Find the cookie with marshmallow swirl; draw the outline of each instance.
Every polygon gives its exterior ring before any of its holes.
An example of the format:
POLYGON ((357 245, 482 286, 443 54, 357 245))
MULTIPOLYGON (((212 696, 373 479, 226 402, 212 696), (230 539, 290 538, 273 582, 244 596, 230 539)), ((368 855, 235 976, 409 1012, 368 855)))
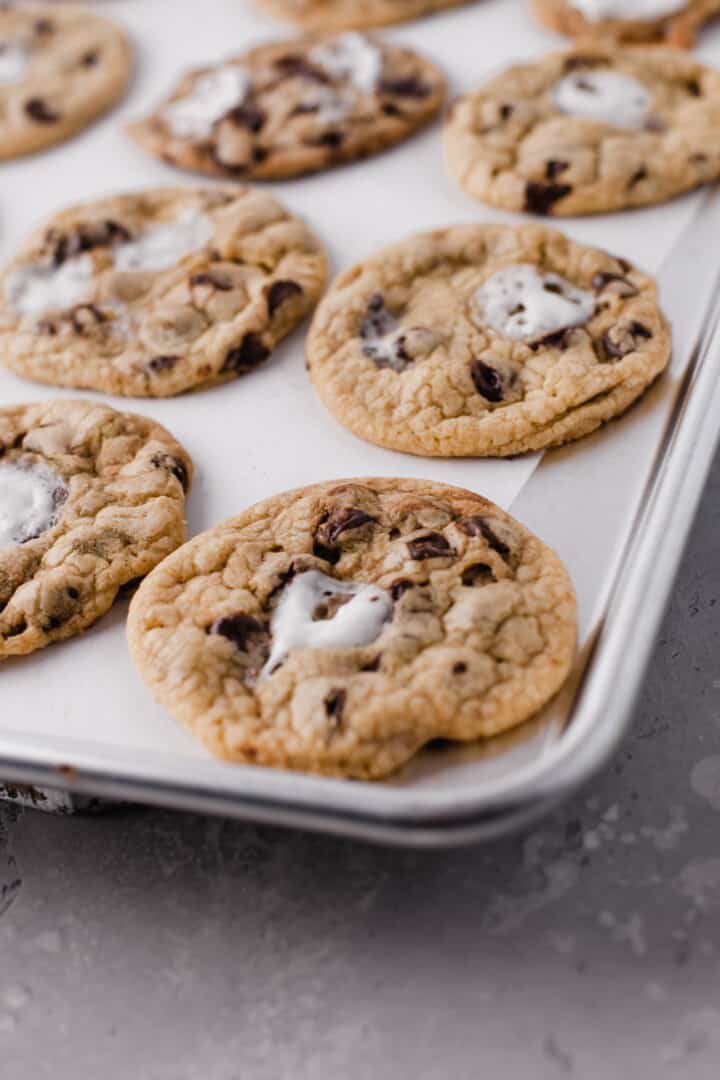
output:
POLYGON ((573 242, 554 230, 530 223, 523 226, 467 225, 421 234, 381 251, 340 275, 318 306, 307 345, 308 373, 320 398, 334 416, 359 437, 388 448, 429 456, 506 456, 557 445, 581 437, 627 409, 665 367, 670 355, 670 332, 658 305, 654 281, 622 259, 573 242))
POLYGON ((571 665, 575 644, 575 602, 571 583, 559 558, 516 520, 477 494, 431 482, 396 479, 366 479, 323 483, 270 498, 181 547, 146 579, 132 602, 127 631, 133 658, 152 693, 215 754, 232 762, 279 767, 353 778, 379 778, 394 772, 432 739, 474 740, 499 734, 533 716, 562 686, 571 665))
POLYGON ((538 61, 512 67, 454 103, 446 127, 446 155, 451 174, 469 194, 493 206, 536 214, 558 216, 596 213, 660 203, 701 184, 716 180, 720 172, 720 74, 677 50, 659 47, 631 49, 584 43, 573 51, 550 55, 538 61))
POLYGON ((63 399, 36 404, 0 408, 0 659, 26 654, 84 631, 110 608, 121 588, 146 574, 183 541, 185 498, 192 479, 192 463, 186 452, 163 427, 143 417, 119 412, 101 404, 63 399))
POLYGON ((146 118, 130 125, 127 132, 144 149, 179 167, 222 177, 278 179, 306 174, 375 154, 409 136, 438 112, 445 98, 445 80, 437 66, 414 52, 354 31, 335 35, 318 35, 259 46, 215 65, 187 73, 165 101, 146 118))
POLYGON ((720 13, 720 0, 531 0, 531 7, 537 19, 550 29, 574 38, 613 41, 626 44, 666 43, 675 47, 691 48, 701 27, 720 13))

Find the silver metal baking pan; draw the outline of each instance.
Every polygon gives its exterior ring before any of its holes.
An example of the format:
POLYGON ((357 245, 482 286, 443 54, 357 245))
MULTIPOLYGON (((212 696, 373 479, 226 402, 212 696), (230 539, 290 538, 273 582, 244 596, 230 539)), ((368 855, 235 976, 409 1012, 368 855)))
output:
MULTIPOLYGON (((532 820, 598 769, 622 738, 716 445, 720 397, 717 300, 718 263, 708 239, 720 231, 720 196, 712 191, 648 211, 566 224, 573 237, 608 248, 659 274, 663 306, 674 327, 674 354, 670 369, 626 416, 566 449, 506 462, 437 462, 395 454, 362 444, 337 427, 315 402, 302 370, 302 333, 295 335, 264 368, 234 385, 165 402, 110 402, 158 417, 188 446, 200 469, 189 507, 190 530, 199 531, 270 493, 322 478, 370 474, 423 476, 472 488, 492 497, 555 547, 567 564, 578 592, 581 648, 571 683, 541 716, 508 735, 484 744, 429 749, 393 779, 382 783, 349 782, 215 762, 151 700, 128 662, 123 633, 124 603, 83 637, 1 667, 0 774, 6 784, 34 787, 9 794, 56 810, 84 809, 86 799, 130 800, 314 829, 390 843, 429 847, 483 840, 532 820)), ((278 186, 278 194, 328 238, 338 269, 397 236, 450 221, 504 218, 466 200, 444 177, 436 129, 389 155, 331 176, 278 186), (374 207, 367 220, 348 208, 350 183, 353 207, 374 207)), ((124 162, 123 187, 184 181, 168 169, 133 153, 114 123, 53 153, 53 186, 38 160, 4 166, 0 200, 9 204, 0 241, 4 257, 30 223, 57 205, 118 186, 117 161, 124 162)), ((247 36, 266 37, 272 24, 218 0, 206 0, 199 25, 195 4, 180 0, 149 5, 109 0, 106 9, 156 52, 153 64, 142 66, 124 114, 137 115, 182 65, 227 52, 228 23, 247 36)), ((510 55, 537 54, 547 37, 519 23, 515 6, 472 5, 474 34, 467 34, 468 9, 403 29, 392 35, 434 55, 455 74, 457 90, 479 82, 477 41, 485 42, 489 68, 510 55)), ((39 400, 50 392, 0 373, 0 401, 39 400)))

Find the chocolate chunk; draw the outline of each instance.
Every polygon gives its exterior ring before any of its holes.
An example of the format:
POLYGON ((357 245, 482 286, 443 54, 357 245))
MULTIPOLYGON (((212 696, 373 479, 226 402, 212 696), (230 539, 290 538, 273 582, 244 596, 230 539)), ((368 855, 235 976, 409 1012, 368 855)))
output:
POLYGON ((27 624, 24 618, 17 623, 2 633, 6 639, 21 635, 27 630, 27 624))
POLYGON ((407 541, 408 552, 412 560, 421 560, 439 557, 448 557, 454 555, 454 551, 445 537, 438 533, 430 533, 424 536, 407 541))
POLYGON ((367 313, 359 329, 359 336, 364 339, 384 336, 395 328, 396 320, 386 307, 383 296, 379 293, 375 293, 371 297, 368 304, 367 313))
POLYGON ((569 347, 573 333, 579 328, 573 327, 567 327, 556 331, 553 331, 527 344, 532 351, 536 351, 542 347, 548 347, 564 349, 569 347))
POLYGON ((55 230, 51 230, 46 234, 45 242, 51 245, 53 265, 59 266, 67 259, 100 247, 111 246, 129 241, 132 237, 128 229, 119 223, 106 218, 106 221, 81 224, 68 233, 59 233, 55 230))
POLYGON ((324 700, 324 703, 327 715, 333 722, 335 729, 341 725, 342 719, 347 697, 347 691, 342 688, 332 688, 324 700))
POLYGON ((461 661, 454 664, 452 670, 453 674, 458 675, 463 674, 467 672, 467 664, 461 661))
POLYGON ((24 109, 25 113, 33 120, 37 123, 44 124, 53 124, 59 121, 60 115, 52 110, 48 104, 40 97, 34 97, 25 102, 24 109))
POLYGON ((318 530, 318 537, 320 541, 330 546, 334 546, 343 532, 354 530, 367 524, 376 523, 376 519, 372 517, 359 508, 345 508, 332 513, 328 514, 318 530))
POLYGON ((403 114, 402 110, 393 102, 386 102, 382 104, 382 112, 386 115, 395 117, 402 116, 403 114))
POLYGON ((701 86, 698 80, 694 78, 691 78, 686 81, 685 85, 688 93, 692 96, 697 97, 701 96, 702 91, 701 86))
POLYGON ((266 114, 259 106, 249 103, 235 107, 229 112, 225 118, 228 119, 238 126, 243 127, 256 134, 262 129, 266 122, 267 118, 266 114))
POLYGON ((492 583, 496 580, 491 567, 484 563, 476 563, 467 567, 463 570, 461 579, 463 586, 470 587, 492 583))
POLYGON ((391 585, 389 590, 392 600, 397 603, 402 596, 410 589, 414 588, 415 583, 409 579, 405 578, 397 578, 391 585))
POLYGON ((651 331, 642 324, 634 320, 622 320, 609 329, 603 336, 602 343, 607 357, 613 359, 621 358, 636 350, 643 340, 649 340, 652 336, 651 331))
POLYGON ((628 181, 627 186, 629 190, 631 188, 644 179, 646 179, 648 175, 648 171, 645 166, 641 166, 634 172, 628 181))
POLYGON ((591 283, 592 287, 596 293, 601 293, 606 287, 617 284, 616 294, 622 298, 628 298, 637 295, 638 291, 624 276, 610 272, 599 272, 592 276, 591 283))
POLYGON ((250 332, 246 334, 239 346, 229 351, 221 370, 222 373, 234 372, 238 373, 250 370, 266 359, 270 354, 270 350, 262 341, 258 334, 250 332))
POLYGON ((470 371, 473 382, 478 393, 492 403, 497 403, 503 400, 503 381, 499 372, 479 359, 475 359, 471 364, 470 371))
POLYGON ((342 555, 341 550, 336 547, 332 547, 325 545, 321 542, 316 540, 313 545, 313 554, 318 558, 323 560, 331 565, 336 565, 339 561, 342 555))
POLYGON ((548 215, 551 211, 554 204, 572 192, 572 185, 564 184, 533 182, 528 182, 526 186, 525 199, 525 209, 532 213, 540 215, 548 215))
POLYGON ((266 297, 268 310, 268 314, 272 317, 275 311, 287 300, 294 296, 301 295, 303 291, 301 286, 296 282, 292 280, 280 280, 272 283, 266 290, 266 297))
POLYGON ((502 104, 499 109, 499 114, 502 120, 507 120, 513 114, 514 110, 514 106, 510 104, 502 104))
POLYGON ((568 72, 582 68, 602 67, 607 63, 607 59, 599 56, 590 56, 582 54, 576 54, 565 59, 563 66, 565 71, 568 72))
POLYGON ((155 373, 168 371, 175 367, 180 360, 180 356, 174 355, 163 355, 154 357, 148 363, 148 369, 155 373))
POLYGON ((393 79, 386 79, 381 82, 380 87, 380 92, 398 96, 422 99, 428 97, 432 93, 432 89, 417 76, 410 76, 405 78, 393 79))
POLYGON ((552 159, 546 162, 545 171, 546 179, 551 180, 569 167, 568 162, 562 160, 552 159))
POLYGON ((180 483, 184 491, 187 492, 189 485, 189 477, 187 467, 179 458, 167 453, 158 453, 152 457, 151 462, 153 466, 164 469, 174 476, 180 483))
POLYGON ((344 140, 344 133, 336 130, 329 130, 322 133, 318 136, 312 139, 306 140, 306 145, 324 146, 330 149, 338 149, 342 144, 344 140))
POLYGON ((497 552, 505 560, 510 554, 510 549, 508 545, 499 538, 493 530, 486 518, 478 515, 467 518, 459 522, 459 526, 466 535, 473 537, 482 537, 491 549, 497 552))
POLYGON ((241 651, 247 651, 251 638, 266 635, 268 631, 266 625, 253 616, 242 614, 222 617, 214 621, 208 630, 209 634, 222 636, 228 639, 241 651))
POLYGON ((276 69, 286 78, 301 77, 325 84, 329 84, 333 81, 321 69, 316 67, 303 56, 293 54, 278 58, 275 62, 276 69))
POLYGON ((366 673, 377 672, 380 668, 382 654, 379 654, 360 667, 360 671, 366 673))
POLYGON ((81 66, 88 68, 94 66, 98 63, 100 54, 97 50, 91 50, 86 52, 81 56, 80 61, 81 66))

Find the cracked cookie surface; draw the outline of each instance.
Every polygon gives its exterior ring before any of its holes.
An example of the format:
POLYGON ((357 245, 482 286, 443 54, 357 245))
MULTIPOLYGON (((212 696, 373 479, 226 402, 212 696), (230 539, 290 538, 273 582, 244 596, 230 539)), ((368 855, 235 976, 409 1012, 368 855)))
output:
POLYGON ((103 390, 114 394, 162 397, 235 378, 259 365, 315 304, 326 280, 326 257, 318 241, 303 222, 262 191, 243 187, 206 189, 166 188, 115 196, 62 211, 35 231, 0 277, 0 362, 17 374, 52 385, 103 390))
POLYGON ((468 4, 471 0, 361 0, 262 0, 257 0, 259 6, 280 18, 287 19, 307 29, 326 30, 373 27, 401 22, 468 4))
POLYGON ((333 36, 321 35, 262 45, 222 63, 188 72, 172 93, 149 117, 128 126, 129 135, 146 150, 177 166, 217 176, 277 179, 310 173, 372 155, 403 140, 437 113, 445 98, 445 80, 436 66, 412 51, 357 33, 347 33, 333 36))
POLYGON ((82 9, 71 6, 27 3, 4 5, 0 9, 0 160, 17 157, 65 140, 105 112, 121 97, 128 83, 132 62, 131 48, 125 36, 117 26, 82 9))
POLYGON ((720 73, 699 64, 678 50, 656 47, 625 49, 584 43, 575 50, 548 56, 539 61, 512 67, 454 103, 446 127, 446 150, 450 171, 466 192, 489 204, 511 210, 556 216, 604 212, 662 202, 701 184, 716 180, 720 173, 720 73))
POLYGON ((531 717, 557 692, 568 674, 575 647, 575 600, 568 574, 554 552, 502 510, 476 494, 441 484, 411 480, 366 479, 322 483, 271 498, 185 544, 147 578, 132 601, 127 630, 133 658, 152 693, 216 755, 231 761, 360 778, 380 778, 396 770, 434 737, 467 741, 495 735, 531 717))
POLYGON ((622 259, 575 243, 556 231, 537 224, 518 226, 468 225, 422 234, 380 252, 339 276, 316 311, 307 344, 308 371, 317 393, 330 412, 355 435, 381 446, 427 456, 507 456, 557 445, 581 437, 627 409, 665 367, 670 355, 670 331, 657 303, 655 282, 622 259))
POLYGON ((189 455, 165 429, 148 419, 87 402, 64 400, 0 408, 0 659, 29 653, 85 630, 110 608, 119 590, 148 572, 184 540, 184 504, 193 473, 189 455))
POLYGON ((720 0, 630 0, 576 0, 575 4, 566 0, 531 0, 531 7, 539 22, 550 29, 574 38, 611 41, 628 44, 666 43, 675 47, 692 48, 699 30, 705 23, 720 14, 720 0))

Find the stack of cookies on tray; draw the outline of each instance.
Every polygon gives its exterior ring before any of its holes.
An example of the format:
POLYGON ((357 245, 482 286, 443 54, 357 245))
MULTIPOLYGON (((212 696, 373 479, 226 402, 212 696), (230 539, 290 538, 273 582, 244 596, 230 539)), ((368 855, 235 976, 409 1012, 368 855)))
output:
MULTIPOLYGON (((628 261, 572 241, 537 218, 618 211, 666 200, 720 175, 720 76, 680 51, 720 6, 712 0, 532 0, 539 21, 578 40, 567 50, 511 67, 450 104, 445 119, 445 152, 450 175, 475 200, 524 215, 513 224, 471 223, 413 235, 345 270, 326 290, 328 262, 321 240, 261 182, 304 176, 384 152, 436 118, 446 102, 447 77, 431 59, 370 29, 451 9, 470 26, 474 3, 447 0, 257 0, 265 11, 296 24, 298 31, 186 72, 126 134, 167 164, 224 182, 146 189, 79 203, 40 223, 0 274, 0 363, 20 377, 56 386, 130 397, 163 398, 243 378, 314 310, 306 346, 308 375, 323 405, 353 434, 376 445, 430 458, 508 457, 577 440, 625 411, 668 365, 671 338, 651 279, 628 261)), ((19 656, 80 632, 106 612, 122 589, 139 584, 127 621, 131 652, 150 690, 216 754, 231 761, 375 779, 396 770, 433 738, 472 740, 495 735, 537 714, 563 684, 574 661, 576 622, 573 587, 559 557, 509 515, 478 494, 431 481, 367 478, 325 482, 269 498, 184 544, 184 506, 194 470, 187 452, 160 424, 93 400, 62 399, 0 409, 0 657, 19 656)), ((0 8, 0 158, 16 158, 66 140, 119 101, 131 77, 134 50, 123 32, 88 6, 24 3, 0 8)))

